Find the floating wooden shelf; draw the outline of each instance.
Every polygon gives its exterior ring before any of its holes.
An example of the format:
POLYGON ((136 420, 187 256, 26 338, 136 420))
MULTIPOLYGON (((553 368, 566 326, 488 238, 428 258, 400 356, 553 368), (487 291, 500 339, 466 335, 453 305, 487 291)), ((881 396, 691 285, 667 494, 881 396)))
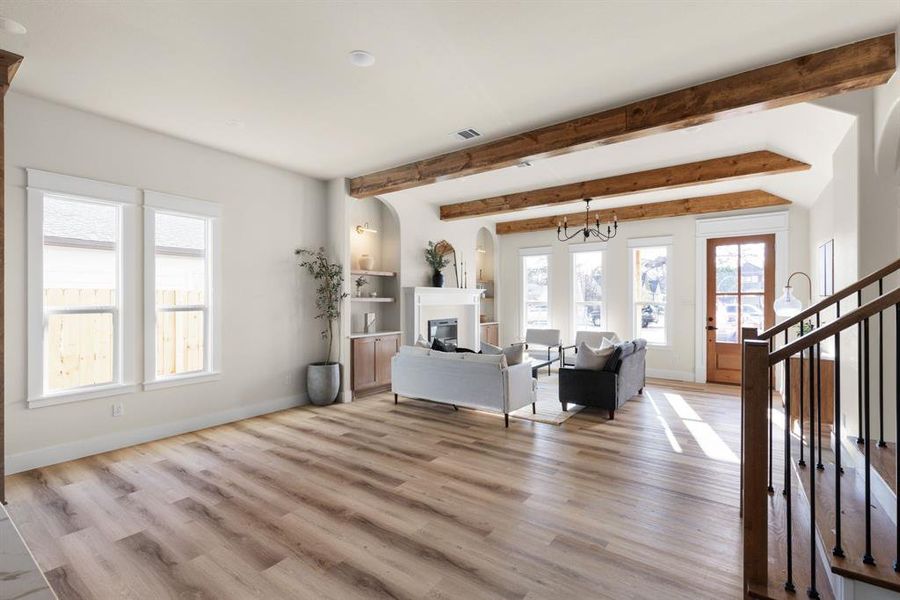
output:
POLYGON ((352 297, 350 302, 371 302, 390 303, 395 301, 395 299, 391 297, 352 297))
POLYGON ((397 272, 385 271, 375 271, 355 270, 351 270, 351 275, 356 276, 362 276, 385 277, 395 277, 397 272))

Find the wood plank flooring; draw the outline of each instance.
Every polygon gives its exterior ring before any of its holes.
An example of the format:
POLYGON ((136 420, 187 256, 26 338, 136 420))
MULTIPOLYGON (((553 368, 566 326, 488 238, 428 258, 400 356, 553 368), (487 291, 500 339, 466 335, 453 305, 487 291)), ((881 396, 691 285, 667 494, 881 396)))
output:
POLYGON ((388 393, 347 404, 294 409, 11 476, 7 480, 10 513, 59 598, 336 599, 406 598, 453 599, 504 598, 685 599, 740 598, 739 439, 738 388, 653 381, 608 422, 605 412, 587 408, 560 426, 513 419, 505 430, 501 416, 404 399, 396 406, 388 393))

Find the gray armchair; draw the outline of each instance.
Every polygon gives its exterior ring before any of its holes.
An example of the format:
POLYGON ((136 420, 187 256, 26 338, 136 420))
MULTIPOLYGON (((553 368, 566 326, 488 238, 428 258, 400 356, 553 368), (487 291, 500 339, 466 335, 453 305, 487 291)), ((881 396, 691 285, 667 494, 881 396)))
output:
MULTIPOLYGON (((551 363, 559 360, 562 353, 561 336, 559 329, 534 329, 530 328, 526 330, 525 341, 525 347, 530 353, 534 352, 535 358, 545 359, 551 363)), ((548 373, 551 373, 551 365, 548 365, 548 373)))

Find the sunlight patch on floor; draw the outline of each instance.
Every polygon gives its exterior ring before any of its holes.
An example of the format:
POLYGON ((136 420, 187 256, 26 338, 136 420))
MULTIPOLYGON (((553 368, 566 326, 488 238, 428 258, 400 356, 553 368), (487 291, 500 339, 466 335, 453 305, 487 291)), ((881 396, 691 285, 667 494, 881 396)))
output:
POLYGON ((661 413, 652 395, 649 391, 645 390, 645 395, 650 401, 651 405, 652 405, 663 428, 665 434, 673 450, 677 453, 684 453, 674 434, 667 422, 661 413))
MULTIPOLYGON (((731 449, 711 426, 705 422, 680 394, 667 392, 663 394, 670 406, 682 421, 704 453, 711 459, 725 462, 738 463, 739 459, 731 449)), ((680 446, 666 423, 665 428, 673 448, 677 446, 677 452, 681 452, 680 446)), ((660 419, 665 422, 658 408, 651 398, 655 410, 660 419)))

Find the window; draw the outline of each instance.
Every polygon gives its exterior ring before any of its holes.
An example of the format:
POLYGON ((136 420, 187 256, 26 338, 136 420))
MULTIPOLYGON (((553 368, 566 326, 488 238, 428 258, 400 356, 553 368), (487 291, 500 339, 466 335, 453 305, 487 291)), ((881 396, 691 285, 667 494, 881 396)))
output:
POLYGON ((29 378, 28 405, 33 407, 123 392, 123 388, 134 384, 132 309, 134 272, 129 267, 134 248, 136 231, 134 217, 136 189, 28 169, 28 284, 29 378))
POLYGON ((145 389, 217 377, 219 371, 220 317, 218 306, 219 279, 218 252, 219 209, 217 204, 152 192, 145 192, 145 389))
POLYGON ((629 240, 631 256, 632 302, 632 317, 634 338, 646 338, 649 344, 660 345, 667 345, 669 341, 668 324, 671 318, 668 300, 668 278, 669 272, 670 238, 652 238, 648 240, 629 240))
POLYGON ((573 323, 575 331, 586 330, 601 330, 605 328, 606 318, 603 302, 603 253, 601 245, 593 244, 579 244, 569 246, 572 258, 572 295, 573 323))
POLYGON ((534 328, 547 328, 551 327, 550 306, 550 257, 549 249, 521 249, 522 271, 523 308, 523 329, 534 328))

